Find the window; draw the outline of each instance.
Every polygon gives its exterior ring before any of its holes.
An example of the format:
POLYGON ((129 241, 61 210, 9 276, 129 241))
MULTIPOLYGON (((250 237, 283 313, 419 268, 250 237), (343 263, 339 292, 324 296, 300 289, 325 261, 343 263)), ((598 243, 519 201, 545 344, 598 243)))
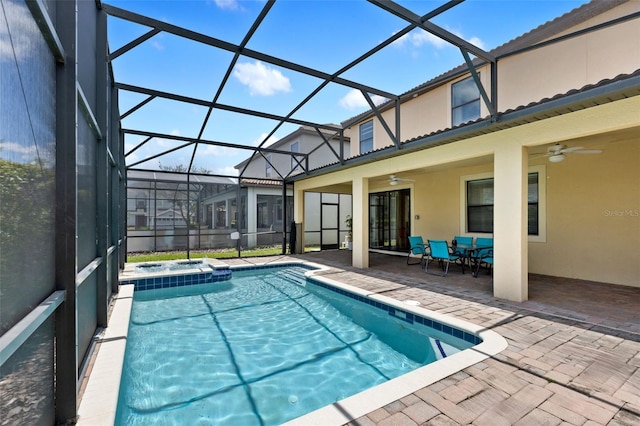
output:
POLYGON ((272 159, 271 155, 269 155, 266 157, 265 166, 265 176, 267 177, 271 177, 272 169, 271 163, 272 159))
POLYGON ((290 147, 290 152, 292 153, 291 158, 291 171, 293 171, 299 168, 299 166, 296 160, 296 157, 294 153, 299 153, 299 142, 295 141, 297 142, 292 143, 290 147))
POLYGON ((467 232, 493 233, 493 207, 494 201, 493 182, 493 178, 468 181, 466 190, 467 196, 467 232))
MULTIPOLYGON (((463 177, 466 210, 463 215, 465 219, 464 228, 468 233, 493 233, 494 189, 494 177, 477 175, 463 177)), ((544 209, 540 206, 543 202, 544 180, 540 181, 539 176, 544 175, 544 167, 539 166, 531 169, 528 175, 528 235, 540 238, 533 238, 532 241, 543 241, 545 237, 543 213, 544 209)))
POLYGON ((452 126, 455 126, 476 119, 480 117, 480 95, 479 90, 472 77, 469 77, 452 85, 452 126))
POLYGON ((373 151, 373 120, 371 120, 359 126, 360 154, 368 152, 373 151))

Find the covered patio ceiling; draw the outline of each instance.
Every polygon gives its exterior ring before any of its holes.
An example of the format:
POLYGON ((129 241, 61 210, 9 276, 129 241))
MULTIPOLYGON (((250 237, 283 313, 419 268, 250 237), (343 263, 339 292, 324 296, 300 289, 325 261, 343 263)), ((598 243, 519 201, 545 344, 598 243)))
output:
MULTIPOLYGON (((459 28, 460 17, 478 14, 478 8, 487 9, 487 2, 441 1, 394 1, 371 0, 357 4, 362 17, 345 16, 345 5, 353 2, 316 2, 266 1, 260 10, 244 12, 244 24, 233 29, 202 26, 190 18, 191 8, 205 2, 182 2, 177 16, 163 16, 153 8, 153 2, 130 2, 116 0, 101 5, 109 17, 110 60, 114 71, 115 84, 119 91, 122 132, 125 136, 127 170, 160 170, 184 174, 198 173, 233 178, 259 178, 248 175, 246 164, 235 173, 232 166, 238 164, 229 153, 240 152, 244 159, 260 156, 267 160, 269 155, 291 155, 290 151, 270 147, 272 142, 301 126, 313 127, 327 144, 326 133, 342 137, 342 126, 337 122, 348 123, 348 118, 370 109, 378 115, 378 105, 394 106, 396 110, 396 126, 388 129, 394 141, 393 151, 405 149, 399 130, 399 105, 403 96, 412 96, 409 90, 463 63, 474 77, 488 110, 495 116, 494 100, 497 87, 486 92, 473 69, 479 64, 492 63, 493 73, 497 71, 496 58, 480 45, 484 43, 501 44, 545 22, 530 23, 523 19, 515 34, 498 34, 498 22, 491 22, 491 14, 477 18, 471 28, 459 28), (277 73, 290 75, 296 83, 295 96, 265 101, 251 96, 231 96, 235 73, 244 63, 265 64, 277 73), (428 37, 436 48, 426 67, 417 78, 402 71, 422 64, 407 54, 403 61, 389 62, 389 52, 408 38, 428 37), (161 43, 168 45, 178 46, 196 45, 199 53, 187 62, 177 52, 175 58, 165 54, 163 63, 140 63, 136 55, 153 45, 161 51, 161 43), (347 93, 359 93, 366 102, 357 110, 347 113, 329 111, 318 113, 317 106, 331 97, 336 102, 347 93), (289 46, 286 41, 303 30, 313 35, 313 44, 300 51, 298 46, 289 46), (196 76, 201 70, 208 74, 206 85, 195 90, 183 87, 183 82, 196 76), (368 19, 370 31, 355 34, 349 29, 352 19, 368 19), (225 168, 209 167, 206 161, 212 154, 231 158, 225 168), (249 140, 242 131, 257 124, 262 128, 259 139, 249 140), (275 32, 282 33, 282 43, 268 44, 262 38, 275 32), (157 76, 166 73, 174 73, 170 84, 163 83, 157 76), (290 28, 277 28, 284 18, 294 16, 296 22, 287 21, 290 28), (170 128, 172 122, 179 122, 180 127, 170 128)), ((534 2, 517 2, 518 15, 527 16, 528 9, 540 7, 534 2)), ((344 166, 346 159, 336 154, 334 166, 344 166)), ((567 11, 579 4, 579 2, 567 2, 567 11)), ((286 180, 289 176, 279 173, 278 179, 286 180)))

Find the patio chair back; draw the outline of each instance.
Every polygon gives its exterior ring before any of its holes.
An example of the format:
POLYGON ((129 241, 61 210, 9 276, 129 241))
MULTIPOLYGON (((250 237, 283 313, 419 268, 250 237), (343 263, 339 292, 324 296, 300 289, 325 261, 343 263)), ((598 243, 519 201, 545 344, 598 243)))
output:
POLYGON ((473 237, 461 236, 455 236, 454 239, 457 243, 458 244, 472 245, 473 239, 473 237))
MULTIPOLYGON (((443 240, 428 240, 430 251, 430 258, 433 260, 438 260, 443 267, 444 273, 437 275, 447 276, 450 262, 459 262, 462 268, 464 274, 464 264, 462 263, 462 259, 457 253, 450 253, 447 241, 443 240)), ((430 261, 425 262, 425 273, 431 273, 428 268, 430 261)))
POLYGON ((443 240, 429 240, 429 244, 431 252, 431 257, 434 259, 443 259, 450 260, 450 255, 447 241, 443 240))
POLYGON ((417 255, 421 254, 425 254, 425 247, 424 242, 422 236, 408 236, 408 237, 411 253, 417 255))
POLYGON ((488 247, 485 249, 481 249, 476 250, 474 256, 477 260, 487 256, 489 252, 493 253, 493 238, 476 238, 476 247, 488 247))
POLYGON ((484 238, 480 237, 476 239, 476 246, 479 247, 493 247, 493 238, 484 238))
POLYGON ((422 264, 424 258, 428 255, 427 248, 424 243, 422 236, 408 236, 409 246, 410 244, 410 250, 407 256, 407 265, 416 264, 422 264), (421 255, 419 262, 411 262, 411 255, 421 255))

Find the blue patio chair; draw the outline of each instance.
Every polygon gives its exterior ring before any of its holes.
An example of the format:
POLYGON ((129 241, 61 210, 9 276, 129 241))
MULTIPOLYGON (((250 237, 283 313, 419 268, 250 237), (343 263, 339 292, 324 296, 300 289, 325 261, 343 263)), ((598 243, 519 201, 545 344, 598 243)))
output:
POLYGON ((493 238, 484 238, 480 237, 476 239, 476 245, 477 249, 473 252, 473 259, 475 266, 475 270, 474 277, 477 277, 481 263, 485 263, 486 265, 493 264, 493 238), (483 258, 490 259, 492 262, 483 262, 482 260, 483 258))
POLYGON ((410 244, 410 250, 407 256, 407 265, 422 264, 423 260, 429 255, 428 248, 424 243, 422 236, 408 236, 409 246, 410 244), (410 264, 411 255, 420 255, 420 262, 411 262, 410 264))
POLYGON ((473 241, 473 237, 461 236, 455 236, 454 239, 458 244, 472 245, 473 241))
POLYGON ((459 255, 450 251, 447 241, 443 240, 428 240, 428 244, 430 249, 430 253, 429 258, 432 260, 437 260, 441 264, 444 274, 435 274, 428 271, 428 268, 430 261, 427 261, 425 265, 425 272, 436 275, 447 276, 449 268, 449 264, 452 262, 459 262, 462 267, 462 271, 464 275, 464 269, 463 258, 459 255))
POLYGON ((494 263, 493 248, 483 249, 483 250, 481 255, 477 257, 476 262, 476 269, 474 275, 477 279, 481 265, 485 265, 488 269, 488 273, 492 273, 492 267, 494 263))
POLYGON ((458 248, 458 245, 463 245, 469 247, 473 246, 473 237, 464 236, 456 235, 453 240, 451 249, 453 253, 461 257, 463 263, 467 257, 469 260, 469 266, 472 271, 474 270, 471 265, 470 250, 458 248))
POLYGON ((473 244, 473 237, 462 236, 456 235, 453 240, 452 242, 452 246, 453 252, 461 256, 465 255, 464 251, 456 249, 458 244, 470 246, 473 244))

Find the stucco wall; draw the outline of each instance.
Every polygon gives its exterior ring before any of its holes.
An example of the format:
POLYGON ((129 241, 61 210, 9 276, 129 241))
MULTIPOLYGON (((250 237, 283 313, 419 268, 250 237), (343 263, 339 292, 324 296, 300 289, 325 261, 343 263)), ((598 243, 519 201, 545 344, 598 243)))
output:
MULTIPOLYGON (((595 84, 604 79, 610 79, 624 73, 630 74, 640 68, 640 23, 636 19, 611 27, 605 28, 538 49, 505 58, 498 62, 499 76, 498 94, 500 110, 506 110, 548 97, 567 92, 572 89, 579 89, 589 84, 595 84)), ((635 1, 636 8, 640 10, 640 2, 635 1)), ((593 24, 603 20, 598 18, 593 24)))
POLYGON ((575 155, 558 164, 548 164, 547 172, 547 243, 529 243, 529 270, 536 273, 623 284, 640 287, 640 196, 640 144, 636 139, 631 141, 608 144, 601 155, 575 155))
MULTIPOLYGON (((592 84, 596 84, 603 79, 612 79, 620 74, 633 72, 640 68, 640 23, 637 18, 611 27, 607 27, 556 43, 515 55, 502 58, 498 62, 498 111, 505 111, 592 84)), ((451 127, 451 84, 469 76, 469 74, 435 88, 429 92, 402 103, 400 108, 401 120, 400 140, 404 141, 451 127)), ((633 1, 561 33, 566 34, 629 14, 640 11, 640 1, 633 1)), ((374 116, 374 149, 391 145, 392 141, 378 120, 374 116)), ((359 125, 372 117, 367 118, 345 130, 345 135, 351 138, 351 155, 359 155, 359 125)), ((485 91, 491 93, 489 68, 485 66, 478 69, 485 91)), ((395 110, 391 108, 381 114, 393 132, 395 128, 395 110)), ((481 116, 486 117, 489 111, 481 100, 481 116)))

